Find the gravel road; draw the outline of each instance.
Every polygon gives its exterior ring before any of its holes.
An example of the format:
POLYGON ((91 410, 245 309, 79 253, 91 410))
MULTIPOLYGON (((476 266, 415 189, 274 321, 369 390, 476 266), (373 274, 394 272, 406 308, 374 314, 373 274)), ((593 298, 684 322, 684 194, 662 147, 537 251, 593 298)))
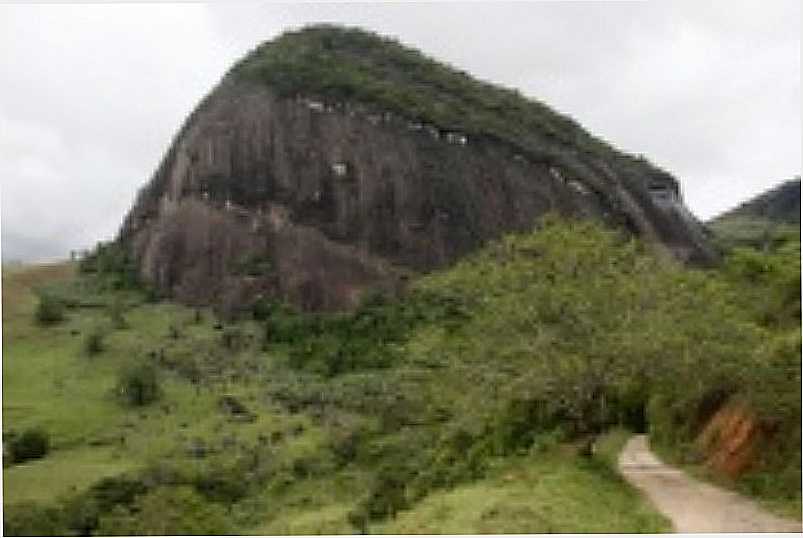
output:
POLYGON ((690 477, 684 472, 663 463, 649 449, 646 436, 637 434, 627 442, 619 458, 619 469, 623 476, 632 484, 646 494, 655 507, 671 520, 676 532, 694 533, 705 532, 791 532, 800 533, 803 528, 801 523, 779 517, 769 513, 754 502, 738 494, 700 481, 690 477))

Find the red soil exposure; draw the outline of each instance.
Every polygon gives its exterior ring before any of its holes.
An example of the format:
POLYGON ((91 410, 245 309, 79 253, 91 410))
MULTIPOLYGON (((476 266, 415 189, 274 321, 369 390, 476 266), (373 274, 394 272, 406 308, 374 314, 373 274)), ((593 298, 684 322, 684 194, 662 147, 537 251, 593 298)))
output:
POLYGON ((732 478, 736 478, 746 470, 753 463, 757 443, 762 433, 761 429, 753 414, 741 404, 731 403, 723 406, 715 413, 695 441, 705 457, 707 466, 732 478))

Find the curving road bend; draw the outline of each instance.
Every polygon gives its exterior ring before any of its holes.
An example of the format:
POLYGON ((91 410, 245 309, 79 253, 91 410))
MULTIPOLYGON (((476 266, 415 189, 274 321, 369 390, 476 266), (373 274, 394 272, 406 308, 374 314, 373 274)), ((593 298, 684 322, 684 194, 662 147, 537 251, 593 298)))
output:
POLYGON ((752 501, 736 493, 696 480, 680 470, 663 463, 650 451, 645 435, 635 435, 627 442, 620 456, 618 464, 620 472, 632 484, 646 495, 658 510, 671 520, 675 531, 685 533, 718 532, 788 532, 801 533, 803 524, 771 514, 752 501))

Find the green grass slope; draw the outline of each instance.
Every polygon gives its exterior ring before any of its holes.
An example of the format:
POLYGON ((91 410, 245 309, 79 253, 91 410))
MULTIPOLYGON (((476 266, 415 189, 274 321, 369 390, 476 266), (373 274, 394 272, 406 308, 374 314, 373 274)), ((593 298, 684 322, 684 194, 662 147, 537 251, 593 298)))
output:
POLYGON ((213 315, 161 301, 138 286, 125 257, 110 246, 83 263, 79 276, 60 282, 25 271, 4 274, 4 449, 20 451, 15 440, 31 429, 45 430, 51 441, 47 455, 4 467, 4 529, 7 534, 82 534, 205 533, 297 534, 371 532, 656 532, 668 529, 665 521, 610 469, 624 434, 603 434, 612 428, 648 426, 656 442, 682 454, 692 454, 695 434, 717 404, 734 397, 749 402, 759 419, 773 425, 780 441, 754 471, 777 480, 752 489, 758 497, 799 500, 800 332, 791 329, 800 305, 772 318, 749 302, 744 289, 771 290, 789 297, 787 275, 736 261, 725 271, 688 270, 655 258, 641 244, 595 224, 547 218, 535 233, 506 237, 447 270, 418 279, 400 301, 371 297, 355 313, 303 315, 281 304, 259 303, 250 318, 222 325, 213 315), (35 322, 38 302, 63 304, 62 321, 35 322), (154 401, 132 399, 155 381, 154 401), (131 376, 132 363, 153 374, 131 376))

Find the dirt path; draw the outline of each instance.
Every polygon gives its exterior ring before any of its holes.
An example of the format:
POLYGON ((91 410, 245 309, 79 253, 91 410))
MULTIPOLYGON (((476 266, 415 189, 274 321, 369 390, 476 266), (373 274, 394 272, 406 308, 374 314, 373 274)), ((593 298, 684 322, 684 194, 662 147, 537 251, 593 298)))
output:
POLYGON ((664 464, 649 449, 645 435, 636 435, 628 441, 619 457, 619 468, 624 477, 637 488, 644 492, 654 505, 672 521, 675 531, 688 533, 707 532, 800 532, 803 524, 775 516, 765 511, 754 502, 735 493, 695 480, 682 471, 664 464))

